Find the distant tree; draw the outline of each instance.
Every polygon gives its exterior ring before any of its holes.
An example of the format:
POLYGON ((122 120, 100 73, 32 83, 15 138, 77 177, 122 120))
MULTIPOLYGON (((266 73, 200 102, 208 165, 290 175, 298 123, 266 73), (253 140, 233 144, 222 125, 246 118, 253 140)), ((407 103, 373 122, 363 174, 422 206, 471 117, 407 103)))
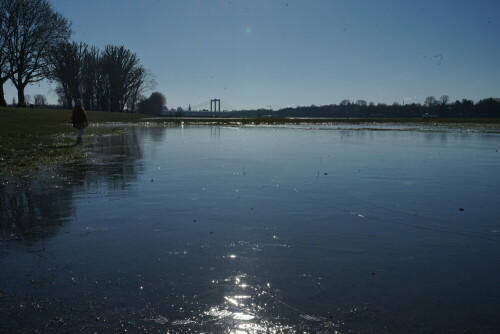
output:
POLYGON ((153 115, 160 115, 166 103, 166 99, 164 95, 162 93, 158 92, 153 92, 150 96, 149 98, 144 99, 139 102, 139 112, 144 114, 153 115))
POLYGON ((63 94, 60 86, 57 86, 54 91, 56 93, 57 97, 57 105, 58 105, 66 109, 71 109, 72 105, 68 105, 67 102, 66 97, 65 99, 64 92, 63 94))
POLYGON ((157 115, 161 114, 162 110, 166 103, 166 99, 164 95, 162 93, 158 92, 153 92, 149 98, 150 102, 151 102, 151 106, 153 113, 153 114, 157 115))
POLYGON ((57 85, 54 90, 55 95, 56 93, 57 99, 57 103, 58 105, 63 107, 64 108, 71 108, 73 104, 69 104, 68 106, 68 101, 66 100, 65 95, 61 86, 59 85, 57 85))
POLYGON ((395 101, 395 103, 394 101, 392 105, 396 107, 400 106, 400 103, 397 101, 395 101))
POLYGON ((129 96, 127 100, 127 105, 130 112, 133 113, 136 111, 136 106, 140 96, 146 91, 153 89, 156 85, 153 75, 150 71, 141 66, 138 66, 134 73, 133 78, 131 85, 131 90, 129 96))
POLYGON ((348 120, 349 118, 349 108, 351 104, 349 100, 345 99, 340 102, 340 106, 342 107, 342 116, 345 116, 348 120))
POLYGON ((449 100, 449 96, 448 95, 445 95, 441 96, 439 100, 440 100, 440 104, 444 106, 448 104, 449 100))
POLYGON ((474 105, 474 101, 466 99, 462 99, 462 103, 463 105, 472 106, 474 105))
POLYGON ((364 100, 357 100, 356 103, 356 105, 361 107, 365 107, 367 106, 367 102, 364 100))
POLYGON ((71 34, 70 23, 60 14, 54 11, 51 4, 48 0, 7 0, 3 7, 5 14, 8 18, 9 33, 7 37, 6 47, 9 55, 8 64, 11 75, 10 79, 18 91, 18 105, 23 106, 25 102, 24 90, 27 85, 45 79, 47 75, 47 56, 50 49, 55 45, 63 41, 68 40, 71 34))
POLYGON ((25 101, 26 105, 28 105, 32 104, 32 96, 28 94, 25 94, 25 101))
POLYGON ((97 76, 95 84, 95 93, 98 109, 104 111, 111 111, 110 102, 110 95, 111 85, 110 81, 111 79, 106 68, 106 64, 103 59, 102 53, 100 50, 100 54, 98 59, 97 68, 97 76))
POLYGON ((47 103, 46 97, 42 94, 35 94, 34 97, 34 104, 37 106, 45 106, 47 103))
POLYGON ((99 104, 98 93, 98 87, 102 77, 103 76, 100 70, 100 52, 98 48, 94 46, 90 46, 87 50, 83 57, 82 64, 81 91, 83 102, 86 109, 94 110, 101 109, 99 104))
POLYGON ((499 117, 500 115, 500 99, 496 98, 489 98, 481 100, 475 105, 474 112, 474 116, 483 117, 499 117))
POLYGON ((83 72, 83 63, 88 49, 88 45, 84 43, 68 42, 60 42, 53 46, 49 52, 48 57, 48 78, 58 83, 65 99, 66 99, 66 105, 70 107, 74 98, 81 98, 80 87, 81 87, 83 72))
POLYGON ((374 102, 369 102, 369 106, 372 107, 375 105, 374 102))
POLYGON ((438 102, 434 96, 429 96, 425 98, 424 105, 428 107, 434 107, 438 105, 438 102))
POLYGON ((140 68, 138 56, 122 46, 118 46, 108 45, 103 52, 101 57, 103 73, 107 82, 109 90, 109 104, 110 111, 122 111, 134 90, 137 84, 138 78, 142 77, 143 73, 143 69, 140 68))

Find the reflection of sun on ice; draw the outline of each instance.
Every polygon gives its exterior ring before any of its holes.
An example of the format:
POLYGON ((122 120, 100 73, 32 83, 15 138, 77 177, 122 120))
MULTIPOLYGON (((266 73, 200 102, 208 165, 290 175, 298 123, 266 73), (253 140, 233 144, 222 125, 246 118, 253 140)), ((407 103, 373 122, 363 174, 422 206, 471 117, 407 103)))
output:
POLYGON ((247 299, 251 298, 251 296, 243 295, 238 295, 236 296, 230 296, 232 297, 225 296, 224 299, 230 303, 238 307, 241 307, 245 306, 242 302, 238 302, 243 299, 247 299))
MULTIPOLYGON (((223 279, 211 280, 217 290, 220 287, 223 299, 216 305, 211 306, 209 309, 202 313, 202 323, 211 324, 215 324, 224 328, 224 333, 247 334, 270 333, 285 333, 294 332, 293 327, 279 322, 287 321, 275 317, 274 313, 275 307, 285 307, 292 311, 299 312, 298 310, 292 308, 283 302, 271 292, 271 282, 263 283, 259 283, 255 277, 243 273, 223 279)), ((311 316, 305 315, 300 317, 304 321, 319 322, 311 316)))
MULTIPOLYGON (((215 323, 219 326, 224 327, 224 333, 239 334, 278 333, 284 333, 295 332, 291 326, 279 323, 285 320, 274 317, 274 311, 276 307, 285 307, 295 312, 301 312, 284 303, 273 294, 271 290, 271 282, 259 283, 256 278, 246 274, 238 274, 240 275, 231 276, 221 280, 212 280, 212 283, 223 289, 223 299, 221 303, 213 306, 208 310, 203 313, 205 323, 215 323)), ((301 319, 311 322, 318 322, 313 316, 303 315, 301 319)))
POLYGON ((225 300, 229 302, 229 303, 234 305, 238 307, 240 306, 240 305, 236 299, 229 297, 225 296, 227 297, 224 297, 225 300))
POLYGON ((232 329, 231 333, 245 333, 254 332, 257 325, 251 322, 257 318, 251 308, 255 306, 252 302, 252 296, 249 294, 241 293, 245 288, 253 288, 244 282, 246 274, 241 274, 236 276, 230 277, 224 280, 227 284, 225 290, 224 302, 220 305, 212 307, 205 315, 221 320, 229 321, 228 324, 232 329))

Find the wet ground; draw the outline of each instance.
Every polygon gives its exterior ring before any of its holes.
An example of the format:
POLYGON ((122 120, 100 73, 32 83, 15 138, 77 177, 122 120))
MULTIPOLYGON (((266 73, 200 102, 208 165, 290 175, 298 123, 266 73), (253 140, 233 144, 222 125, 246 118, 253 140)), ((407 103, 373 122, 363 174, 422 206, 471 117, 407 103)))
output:
POLYGON ((127 133, 101 138, 87 138, 82 158, 73 164, 40 170, 38 177, 23 180, 5 179, 0 187, 0 333, 150 332, 155 333, 335 333, 431 333, 456 332, 491 333, 499 331, 500 278, 500 135, 498 130, 460 127, 303 125, 229 127, 152 125, 129 128, 127 133))

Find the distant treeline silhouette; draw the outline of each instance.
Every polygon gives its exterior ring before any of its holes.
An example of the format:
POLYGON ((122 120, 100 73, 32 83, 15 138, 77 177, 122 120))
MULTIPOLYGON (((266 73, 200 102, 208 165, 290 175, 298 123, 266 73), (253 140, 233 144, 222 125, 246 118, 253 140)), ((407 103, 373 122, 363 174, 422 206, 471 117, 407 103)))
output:
POLYGON ((476 103, 474 101, 465 99, 449 103, 447 98, 437 100, 431 96, 426 99, 425 104, 419 104, 415 103, 402 105, 395 103, 391 105, 381 104, 367 103, 363 100, 352 102, 345 100, 338 104, 334 104, 319 106, 301 106, 293 108, 285 108, 274 111, 267 109, 245 110, 237 111, 230 113, 238 116, 255 117, 260 117, 264 116, 273 117, 317 117, 340 118, 436 118, 500 118, 500 98, 489 98, 481 100, 476 103))
MULTIPOLYGON (((7 80, 11 81, 18 91, 17 106, 26 106, 25 86, 47 79, 57 84, 56 91, 60 104, 67 108, 71 108, 73 98, 83 98, 86 108, 107 111, 136 111, 136 107, 143 98, 142 93, 155 87, 152 74, 141 65, 138 56, 123 46, 108 45, 102 50, 84 43, 76 43, 69 40, 72 33, 69 21, 55 11, 48 0, 0 0, 0 106, 6 106, 3 85, 7 80)), ((46 99, 38 94, 34 104, 46 105, 46 99)))

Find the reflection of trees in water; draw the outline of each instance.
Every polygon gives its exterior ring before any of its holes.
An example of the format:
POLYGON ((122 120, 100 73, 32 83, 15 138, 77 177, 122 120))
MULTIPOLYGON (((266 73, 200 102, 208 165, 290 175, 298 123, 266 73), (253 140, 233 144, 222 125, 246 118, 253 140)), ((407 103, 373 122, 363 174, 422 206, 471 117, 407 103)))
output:
POLYGON ((147 132, 151 139, 153 141, 157 143, 161 142, 163 141, 166 134, 166 129, 163 127, 157 127, 153 128, 148 130, 150 131, 147 132))
POLYGON ((41 238, 52 235, 58 227, 62 226, 74 212, 72 201, 72 190, 65 187, 61 180, 55 179, 48 184, 35 178, 25 179, 9 180, 10 182, 6 184, 0 185, 0 220, 1 234, 2 238, 6 238, 15 237, 29 244, 41 238))
POLYGON ((30 178, 5 179, 0 185, 0 238, 4 240, 14 238, 29 244, 57 233, 57 228, 68 222, 75 211, 74 198, 75 192, 97 187, 105 187, 111 189, 124 189, 135 179, 141 166, 137 161, 141 158, 141 154, 136 133, 126 134, 100 138, 90 154, 76 162, 51 169, 42 170, 30 178))
POLYGON ((143 127, 139 127, 135 129, 136 133, 140 135, 141 138, 150 138, 152 142, 158 143, 163 142, 167 132, 165 125, 155 125, 153 126, 143 127))
POLYGON ((142 166, 139 162, 142 156, 139 144, 137 133, 133 130, 131 133, 100 138, 95 147, 92 148, 91 154, 85 157, 80 160, 64 166, 59 170, 59 174, 70 183, 77 185, 85 189, 101 187, 109 189, 124 189, 128 187, 131 181, 134 181, 142 166))

